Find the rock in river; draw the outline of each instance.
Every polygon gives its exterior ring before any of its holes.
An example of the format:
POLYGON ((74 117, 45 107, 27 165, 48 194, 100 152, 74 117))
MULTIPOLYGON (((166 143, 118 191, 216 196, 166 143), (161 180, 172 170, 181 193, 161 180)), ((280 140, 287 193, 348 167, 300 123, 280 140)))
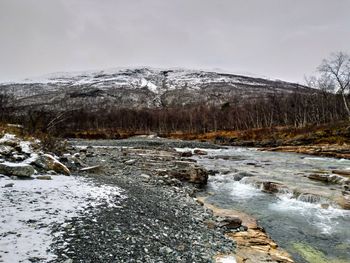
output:
POLYGON ((194 184, 200 185, 204 185, 207 183, 208 177, 208 173, 205 169, 190 162, 177 161, 176 163, 177 167, 173 170, 167 171, 167 173, 171 176, 181 181, 187 181, 194 184))
POLYGON ((199 155, 207 155, 208 153, 208 152, 203 150, 197 149, 195 149, 194 152, 194 154, 199 155))
POLYGON ((272 182, 266 181, 268 182, 262 182, 262 191, 270 193, 275 193, 282 192, 287 190, 287 187, 284 185, 280 183, 276 182, 272 182))

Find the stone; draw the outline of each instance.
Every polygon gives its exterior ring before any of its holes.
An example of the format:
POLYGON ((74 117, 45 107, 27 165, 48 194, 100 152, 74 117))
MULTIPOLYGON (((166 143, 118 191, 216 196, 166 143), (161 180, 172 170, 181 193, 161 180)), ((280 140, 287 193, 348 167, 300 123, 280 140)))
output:
POLYGON ((235 181, 239 181, 243 179, 245 177, 250 177, 254 176, 254 174, 246 172, 240 172, 234 175, 234 179, 235 181))
POLYGON ((322 209, 328 209, 330 205, 326 203, 322 203, 321 206, 322 209))
POLYGON ((96 165, 94 166, 86 167, 79 170, 82 172, 94 173, 98 173, 102 171, 102 166, 100 165, 96 165))
POLYGON ((124 162, 126 163, 124 164, 131 165, 135 164, 137 160, 133 159, 131 159, 124 162))
POLYGON ((0 140, 0 144, 10 146, 14 148, 18 146, 19 146, 19 141, 16 137, 15 135, 11 134, 5 134, 0 140))
POLYGON ((208 173, 205 169, 190 162, 183 162, 180 161, 176 162, 177 167, 171 170, 167 171, 167 172, 170 176, 175 178, 181 181, 186 181, 190 183, 196 184, 200 186, 206 185, 206 184, 208 180, 208 173))
POLYGON ((48 175, 40 175, 36 177, 36 179, 41 180, 52 180, 52 177, 48 175))
POLYGON ((280 183, 274 182, 269 182, 267 181, 262 183, 262 191, 270 193, 274 193, 283 192, 283 190, 287 189, 287 187, 280 183))
POLYGON ((194 152, 194 154, 199 155, 207 155, 208 153, 208 152, 203 150, 197 149, 195 149, 194 152))
POLYGON ((12 154, 11 153, 14 151, 14 148, 10 146, 6 145, 0 145, 0 154, 4 156, 8 156, 12 154))
POLYGON ((26 156, 18 154, 14 154, 12 157, 12 159, 16 161, 17 162, 24 161, 26 158, 26 156))
POLYGON ((142 174, 139 176, 145 179, 149 179, 150 177, 151 176, 146 174, 142 174))
POLYGON ((329 175, 327 174, 320 174, 316 173, 318 174, 314 173, 316 174, 311 174, 307 176, 309 179, 323 182, 328 182, 329 180, 329 175))
POLYGON ((0 173, 9 176, 28 177, 29 177, 34 174, 35 170, 34 169, 31 165, 27 164, 19 163, 14 163, 6 162, 4 163, 0 163, 0 173))
POLYGON ((220 227, 224 227, 228 229, 235 229, 239 228, 242 224, 242 220, 238 217, 223 217, 225 218, 221 218, 217 221, 219 221, 218 226, 220 227))
POLYGON ((9 183, 5 185, 4 184, 4 188, 13 187, 14 185, 14 183, 9 183))
POLYGON ((347 195, 339 197, 336 199, 336 201, 341 208, 348 210, 350 210, 350 195, 347 195))
POLYGON ((350 170, 333 170, 332 173, 340 175, 346 177, 350 178, 350 170))
POLYGON ((60 174, 70 175, 70 171, 65 165, 60 162, 55 158, 51 155, 47 154, 43 154, 39 156, 37 160, 34 161, 34 164, 37 166, 46 170, 52 170, 60 174))
POLYGON ((184 151, 186 152, 181 152, 180 155, 182 157, 192 157, 193 155, 191 151, 184 151))

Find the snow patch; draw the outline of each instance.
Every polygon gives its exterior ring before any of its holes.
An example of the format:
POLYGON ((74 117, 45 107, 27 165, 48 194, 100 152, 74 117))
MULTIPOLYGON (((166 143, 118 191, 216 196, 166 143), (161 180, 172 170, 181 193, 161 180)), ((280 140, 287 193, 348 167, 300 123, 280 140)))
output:
POLYGON ((70 176, 53 176, 51 180, 11 180, 6 177, 0 178, 0 213, 1 217, 0 222, 0 259, 4 262, 31 262, 30 258, 39 258, 45 262, 55 259, 55 255, 50 252, 50 246, 53 241, 53 237, 51 234, 51 226, 54 224, 63 224, 65 220, 74 217, 80 216, 86 207, 96 207, 103 204, 109 207, 119 207, 121 201, 127 197, 123 194, 123 190, 114 186, 103 185, 97 186, 92 181, 85 178, 70 176), (13 187, 3 188, 7 183, 14 183, 13 187))
POLYGON ((219 258, 218 258, 216 262, 217 263, 236 263, 236 260, 234 256, 223 256, 219 258))

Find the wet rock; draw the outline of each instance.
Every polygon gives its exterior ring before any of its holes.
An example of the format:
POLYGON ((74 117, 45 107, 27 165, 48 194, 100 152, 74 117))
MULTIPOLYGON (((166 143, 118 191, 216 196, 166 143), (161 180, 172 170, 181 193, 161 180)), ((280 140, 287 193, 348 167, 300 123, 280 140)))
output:
POLYGON ((344 209, 349 210, 350 210, 350 195, 344 195, 342 196, 337 198, 336 200, 339 206, 344 209))
POLYGON ((270 193, 274 193, 283 192, 283 191, 288 188, 284 185, 280 183, 274 182, 262 182, 262 191, 270 193))
POLYGON ((322 203, 321 206, 322 209, 328 209, 330 205, 326 203, 322 203))
POLYGON ((323 182, 328 182, 329 180, 329 175, 327 174, 312 174, 308 175, 308 177, 309 179, 323 182))
POLYGON ((333 170, 332 173, 340 175, 346 177, 350 178, 350 171, 348 170, 333 170))
POLYGON ((212 176, 214 176, 220 172, 217 170, 208 170, 208 174, 212 176))
POLYGON ((239 173, 234 175, 234 179, 235 181, 239 181, 243 179, 245 177, 250 177, 254 176, 254 174, 246 172, 239 172, 239 173))
POLYGON ((70 175, 70 171, 65 165, 60 162, 55 158, 51 155, 47 154, 43 154, 39 156, 37 160, 34 161, 34 164, 40 168, 47 170, 52 170, 56 172, 61 174, 70 175))
POLYGON ((342 183, 346 181, 346 178, 342 176, 335 174, 324 174, 318 173, 316 174, 312 174, 308 175, 308 177, 309 179, 323 182, 328 183, 338 184, 342 183))
POLYGON ((9 176, 28 177, 29 177, 34 174, 35 170, 34 169, 31 165, 26 164, 16 163, 4 162, 6 163, 0 163, 0 173, 9 176))
POLYGON ((318 195, 309 193, 304 193, 300 194, 297 198, 297 200, 304 202, 311 203, 320 203, 322 199, 322 197, 318 195))
POLYGON ((14 183, 7 183, 9 184, 5 184, 4 187, 5 188, 13 187, 14 185, 14 183))
POLYGON ((180 155, 182 157, 192 157, 193 155, 191 151, 184 151, 186 152, 181 152, 180 155))
POLYGON ((194 152, 194 154, 199 155, 207 155, 208 153, 208 152, 203 150, 197 149, 195 149, 194 152))

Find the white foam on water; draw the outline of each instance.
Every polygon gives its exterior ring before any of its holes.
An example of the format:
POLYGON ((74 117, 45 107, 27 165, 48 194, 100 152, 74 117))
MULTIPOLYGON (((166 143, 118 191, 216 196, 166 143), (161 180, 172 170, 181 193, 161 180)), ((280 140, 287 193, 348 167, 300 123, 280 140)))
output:
POLYGON ((117 207, 125 197, 121 188, 104 185, 98 186, 83 177, 63 176, 52 176, 52 180, 11 180, 6 177, 0 178, 0 259, 4 262, 30 262, 30 258, 34 257, 41 258, 45 262, 55 259, 55 255, 50 252, 50 246, 54 240, 51 234, 51 227, 54 223, 62 224, 66 220, 70 218, 80 216, 82 211, 88 207, 95 207, 101 204, 104 204, 110 207, 117 207), (8 187, 4 188, 5 184, 14 183, 13 187, 8 187))
POLYGON ((336 219, 344 218, 348 218, 350 221, 350 211, 340 209, 330 206, 327 208, 322 208, 320 203, 314 203, 304 202, 291 197, 291 195, 279 195, 279 199, 277 202, 269 204, 269 209, 280 212, 287 213, 291 216, 297 216, 302 218, 308 223, 315 226, 324 234, 329 234, 333 233, 335 228, 339 223, 336 219))
POLYGON ((252 198, 263 195, 265 193, 263 193, 258 189, 252 185, 250 184, 246 184, 239 181, 234 181, 230 174, 226 175, 219 174, 209 179, 210 186, 216 191, 221 190, 227 191, 232 199, 237 200, 251 199, 252 198))
POLYGON ((264 194, 260 190, 253 186, 249 184, 246 184, 239 182, 236 181, 229 184, 230 190, 230 196, 235 199, 250 199, 255 197, 260 196, 264 194))

